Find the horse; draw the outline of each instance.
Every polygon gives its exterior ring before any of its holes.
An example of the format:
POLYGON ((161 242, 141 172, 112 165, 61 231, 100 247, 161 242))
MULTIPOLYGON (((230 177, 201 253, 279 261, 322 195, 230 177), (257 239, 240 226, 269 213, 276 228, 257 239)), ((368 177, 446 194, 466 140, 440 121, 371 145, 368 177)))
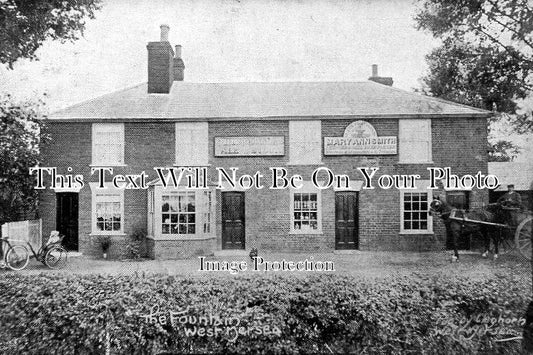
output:
POLYGON ((445 202, 436 197, 430 204, 430 214, 437 214, 443 221, 447 231, 452 237, 452 241, 454 253, 452 257, 452 262, 460 260, 457 248, 457 238, 464 237, 476 233, 480 233, 483 237, 485 250, 482 254, 483 259, 488 257, 491 238, 494 245, 494 261, 498 258, 500 238, 500 233, 495 233, 494 228, 485 224, 466 221, 467 220, 496 223, 502 223, 502 218, 501 207, 497 204, 491 204, 484 208, 470 211, 455 209, 445 202), (455 218, 464 218, 464 221, 449 218, 453 210, 456 211, 455 218))

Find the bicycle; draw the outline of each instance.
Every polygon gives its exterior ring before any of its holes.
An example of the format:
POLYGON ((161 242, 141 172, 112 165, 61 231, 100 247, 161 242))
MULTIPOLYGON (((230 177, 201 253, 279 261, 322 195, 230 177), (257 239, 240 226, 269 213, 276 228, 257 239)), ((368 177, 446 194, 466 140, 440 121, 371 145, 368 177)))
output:
POLYGON ((30 257, 34 257, 48 267, 52 269, 58 269, 62 268, 66 265, 68 254, 66 250, 61 244, 64 237, 63 235, 59 235, 59 231, 52 231, 47 243, 41 246, 36 253, 31 244, 27 241, 5 238, 1 238, 4 258, 3 259, 4 264, 11 269, 17 271, 24 269, 29 262, 30 257), (29 253, 30 249, 33 255, 29 253), (3 247, 7 244, 7 248, 3 247))

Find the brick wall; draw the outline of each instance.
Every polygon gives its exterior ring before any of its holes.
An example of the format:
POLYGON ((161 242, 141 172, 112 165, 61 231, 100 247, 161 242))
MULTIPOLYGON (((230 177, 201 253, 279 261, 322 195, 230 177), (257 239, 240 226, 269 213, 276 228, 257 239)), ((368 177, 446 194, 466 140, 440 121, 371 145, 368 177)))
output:
MULTIPOLYGON (((432 119, 433 164, 398 164, 398 156, 323 156, 322 165, 331 168, 335 174, 346 174, 355 179, 363 180, 356 167, 375 166, 380 168, 375 177, 385 174, 420 174, 424 180, 429 176, 426 168, 430 166, 443 167, 450 166, 455 174, 487 173, 486 136, 486 121, 481 119, 457 118, 432 119)), ((264 185, 270 184, 270 166, 286 167, 290 174, 301 174, 307 181, 317 166, 288 165, 289 152, 288 121, 257 121, 240 122, 209 122, 210 177, 216 178, 215 167, 239 167, 238 173, 252 174, 259 170, 264 176, 264 185), (285 155, 278 157, 214 157, 214 138, 224 136, 257 136, 285 136, 285 155)), ((270 190, 267 185, 263 190, 251 189, 245 192, 246 248, 257 247, 261 250, 331 251, 335 248, 334 190, 322 190, 322 216, 323 234, 317 235, 290 234, 290 190, 270 190)), ((434 235, 400 235, 400 193, 397 189, 383 190, 378 188, 374 190, 361 190, 359 194, 359 241, 361 250, 432 250, 445 248, 444 228, 440 220, 434 219, 434 235)), ((60 173, 66 174, 69 165, 75 174, 83 174, 87 185, 79 192, 79 250, 86 254, 98 256, 101 252, 95 237, 91 235, 91 192, 88 183, 97 179, 90 175, 91 153, 91 123, 50 122, 48 130, 53 139, 50 145, 43 149, 44 166, 57 166, 60 173)), ((115 168, 114 173, 135 174, 146 171, 150 180, 156 177, 153 167, 174 165, 175 127, 172 122, 164 123, 125 123, 125 166, 115 168)), ((124 236, 115 236, 110 254, 114 257, 125 257, 126 236, 137 228, 147 229, 147 190, 125 190, 124 236)), ((157 257, 183 257, 211 249, 221 249, 221 192, 216 193, 216 239, 208 242, 150 241, 146 251, 157 257)), ((47 234, 55 228, 55 192, 47 188, 41 192, 40 212, 43 219, 43 233, 47 234)), ((322 124, 322 137, 342 136, 347 125, 356 119, 341 120, 324 120, 322 124)), ((369 119, 379 136, 398 136, 398 121, 394 119, 369 119)), ((474 190, 471 195, 472 208, 488 202, 487 190, 474 190)))
POLYGON ((203 256, 212 255, 215 248, 216 241, 213 237, 208 239, 190 240, 157 240, 149 239, 148 242, 149 256, 154 259, 183 259, 195 256, 203 256))

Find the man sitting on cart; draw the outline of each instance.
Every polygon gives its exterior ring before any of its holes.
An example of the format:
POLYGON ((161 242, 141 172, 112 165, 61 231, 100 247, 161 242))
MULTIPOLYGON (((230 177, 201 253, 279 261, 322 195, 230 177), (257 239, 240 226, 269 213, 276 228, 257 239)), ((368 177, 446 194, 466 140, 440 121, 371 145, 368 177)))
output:
POLYGON ((501 206, 504 220, 508 223, 512 224, 516 224, 516 221, 514 221, 514 217, 512 212, 519 210, 523 208, 520 194, 514 191, 514 184, 508 184, 508 191, 496 201, 501 206))

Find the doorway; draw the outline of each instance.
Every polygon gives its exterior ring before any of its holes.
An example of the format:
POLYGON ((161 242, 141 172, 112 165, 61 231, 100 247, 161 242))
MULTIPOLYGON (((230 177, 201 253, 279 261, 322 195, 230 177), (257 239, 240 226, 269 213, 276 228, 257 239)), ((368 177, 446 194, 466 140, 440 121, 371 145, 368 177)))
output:
POLYGON ((244 192, 222 192, 222 249, 245 249, 245 213, 244 192))
POLYGON ((70 251, 78 251, 79 246, 78 241, 78 193, 66 192, 56 194, 57 201, 56 206, 56 230, 58 230, 60 234, 64 235, 63 243, 62 243, 65 248, 70 251))
POLYGON ((359 249, 358 222, 358 192, 351 191, 347 192, 335 192, 335 250, 359 249))

